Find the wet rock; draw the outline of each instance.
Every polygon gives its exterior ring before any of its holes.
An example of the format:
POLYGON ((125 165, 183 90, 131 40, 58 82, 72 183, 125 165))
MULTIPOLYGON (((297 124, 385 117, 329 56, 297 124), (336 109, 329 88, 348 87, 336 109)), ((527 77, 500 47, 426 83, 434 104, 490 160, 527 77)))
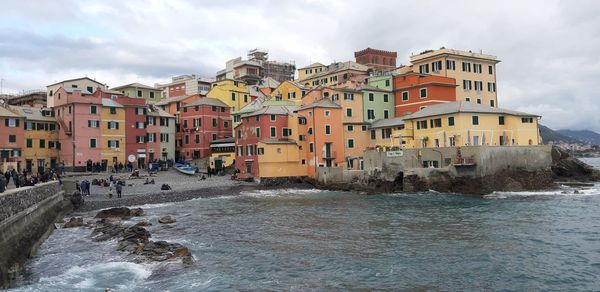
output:
POLYGON ((164 261, 172 259, 181 259, 187 262, 191 261, 192 259, 191 253, 188 248, 178 243, 171 243, 164 241, 149 241, 140 249, 133 253, 138 255, 143 256, 151 260, 156 261, 164 261))
POLYGON ((70 201, 72 205, 74 210, 78 210, 84 203, 84 201, 83 197, 79 191, 74 191, 70 197, 69 200, 70 201))
POLYGON ((176 219, 171 217, 172 216, 163 216, 165 217, 161 217, 158 221, 159 223, 164 224, 168 224, 175 223, 176 221, 176 219))
POLYGON ((84 225, 82 217, 71 217, 68 222, 63 225, 63 228, 68 228, 79 227, 84 225))
POLYGON ((110 220, 101 220, 97 222, 99 224, 92 232, 92 239, 96 241, 103 241, 111 239, 117 237, 121 236, 124 232, 125 228, 121 224, 120 222, 114 222, 110 220))
POLYGON ((573 157, 567 152, 557 147, 553 147, 551 154, 553 159, 551 168, 555 177, 560 178, 575 179, 581 181, 596 181, 600 180, 600 171, 597 170, 578 159, 573 157))
POLYGON ((140 226, 144 227, 146 226, 150 226, 153 224, 149 222, 150 221, 144 220, 142 221, 141 221, 135 224, 135 226, 140 226))
POLYGON ((122 218, 128 218, 136 216, 141 216, 144 214, 143 209, 139 208, 130 209, 126 207, 116 207, 118 208, 113 208, 102 210, 96 214, 95 218, 115 218, 113 217, 122 218))

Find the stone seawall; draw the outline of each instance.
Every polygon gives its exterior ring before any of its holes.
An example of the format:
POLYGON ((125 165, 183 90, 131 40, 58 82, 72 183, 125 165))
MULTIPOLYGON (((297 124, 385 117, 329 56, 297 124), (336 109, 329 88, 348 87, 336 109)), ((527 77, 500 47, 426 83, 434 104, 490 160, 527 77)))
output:
POLYGON ((34 254, 40 244, 49 234, 53 230, 56 219, 60 216, 67 206, 63 199, 63 192, 58 182, 54 181, 37 185, 33 187, 26 187, 18 189, 10 190, 0 195, 0 287, 9 287, 20 268, 27 258, 34 254))

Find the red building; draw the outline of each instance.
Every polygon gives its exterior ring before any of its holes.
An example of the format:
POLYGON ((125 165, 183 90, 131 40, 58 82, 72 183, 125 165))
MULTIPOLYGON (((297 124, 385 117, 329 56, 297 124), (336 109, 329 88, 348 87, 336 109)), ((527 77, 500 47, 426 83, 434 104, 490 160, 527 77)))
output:
POLYGON ((218 99, 212 98, 204 97, 196 100, 188 104, 183 105, 183 109, 180 114, 180 125, 179 130, 183 140, 176 156, 185 160, 189 160, 193 159, 206 157, 210 155, 210 143, 215 140, 232 137, 232 125, 229 106, 218 99))
POLYGON ((400 75, 394 76, 393 83, 395 98, 395 116, 398 117, 414 113, 425 107, 446 102, 452 102, 456 101, 456 83, 454 78, 416 73, 417 72, 410 72, 400 75))
POLYGON ((156 134, 149 136, 147 131, 148 123, 148 112, 145 99, 128 97, 121 95, 117 95, 115 100, 125 108, 125 136, 126 146, 125 144, 126 157, 128 161, 134 160, 134 166, 141 168, 145 168, 148 162, 155 158, 150 156, 148 152, 146 143, 153 142, 157 139, 156 134))
POLYGON ((240 123, 235 129, 236 133, 236 153, 235 166, 240 172, 237 177, 241 179, 259 177, 259 169, 257 153, 257 144, 260 140, 267 139, 286 139, 292 134, 288 126, 288 115, 292 113, 298 107, 292 106, 270 105, 242 116, 240 123))
POLYGON ((368 66, 376 71, 388 71, 396 69, 396 64, 397 52, 387 51, 374 49, 370 48, 365 49, 354 53, 355 57, 357 63, 368 66))
POLYGON ((0 171, 6 171, 11 166, 19 171, 24 166, 21 165, 22 157, 21 153, 24 146, 24 118, 10 111, 2 105, 0 105, 0 171))

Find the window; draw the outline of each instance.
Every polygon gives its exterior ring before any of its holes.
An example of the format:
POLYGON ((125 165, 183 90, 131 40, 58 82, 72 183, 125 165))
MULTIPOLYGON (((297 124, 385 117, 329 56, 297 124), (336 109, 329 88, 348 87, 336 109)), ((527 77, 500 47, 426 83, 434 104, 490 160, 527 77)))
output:
POLYGON ((470 102, 470 98, 468 97, 466 97, 465 100, 466 102, 470 102))
POLYGON ((390 80, 388 79, 385 80, 385 85, 386 87, 390 86, 390 80))
POLYGON ((314 152, 314 144, 313 143, 309 143, 309 152, 312 152, 310 153, 314 152))
POLYGON ((419 71, 421 74, 425 74, 429 73, 429 64, 423 64, 425 65, 420 65, 419 67, 419 71))
POLYGON ((455 70, 455 61, 453 60, 446 60, 446 69, 449 70, 455 70))
POLYGON ((25 125, 25 130, 30 131, 35 129, 35 124, 32 122, 26 122, 25 125))
POLYGON ((383 97, 383 101, 385 102, 389 102, 389 98, 388 94, 384 94, 383 97))
POLYGON ((475 125, 479 125, 479 121, 478 116, 472 116, 472 124, 475 125))
MULTIPOLYGON (((144 115, 145 113, 145 109, 141 107, 137 107, 136 110, 136 114, 139 115, 144 115)), ((178 109, 179 111, 179 108, 178 109)))
POLYGON ((110 107, 110 114, 114 115, 115 113, 116 115, 116 108, 114 107, 110 107))
POLYGON ((108 124, 107 125, 108 129, 118 129, 119 127, 118 122, 110 121, 106 123, 108 124))
POLYGON ((374 120, 375 118, 375 113, 373 109, 368 109, 367 112, 367 119, 370 120, 374 120))
POLYGON ((449 145, 452 147, 456 146, 456 138, 452 136, 453 137, 449 137, 449 145))
POLYGON ((90 108, 90 113, 93 114, 97 114, 97 106, 95 105, 91 105, 90 108))
POLYGON ((261 134, 260 130, 262 130, 258 127, 255 128, 256 137, 259 138, 260 138, 261 134))
POLYGON ((482 81, 474 81, 475 86, 475 90, 478 91, 482 91, 483 87, 482 89, 482 81))
POLYGON ((454 117, 448 117, 448 126, 454 126, 455 124, 454 117))
POLYGON ((329 117, 330 115, 330 111, 328 110, 327 109, 324 113, 326 117, 329 117))
POLYGON ((331 133, 331 126, 329 125, 325 125, 325 133, 326 135, 330 135, 331 133))
POLYGON ((16 135, 9 135, 9 143, 16 143, 16 135))
POLYGON ((92 86, 88 86, 87 89, 87 90, 89 93, 93 93, 93 87, 92 86))
POLYGON ((419 90, 420 94, 420 98, 427 98, 427 88, 422 88, 419 90))
POLYGON ((372 101, 370 102, 374 101, 374 94, 373 93, 369 93, 368 97, 369 101, 372 101))
POLYGON ((260 121, 260 116, 257 115, 255 118, 255 121, 258 121, 256 122, 260 121))
POLYGON ((496 84, 493 82, 488 82, 488 92, 496 92, 496 84))
POLYGON ((477 104, 481 104, 481 102, 482 102, 480 98, 477 99, 477 104))
POLYGON ((352 93, 344 93, 344 100, 354 100, 354 94, 352 93))
POLYGON ((463 86, 464 90, 471 90, 472 88, 472 81, 470 80, 463 80, 463 86))
POLYGON ((431 119, 430 122, 430 127, 433 128, 438 128, 442 126, 441 118, 436 118, 438 119, 431 119))
POLYGON ((270 127, 270 137, 272 137, 272 138, 276 137, 276 127, 270 127))
POLYGON ((480 64, 475 64, 474 62, 473 67, 473 72, 476 73, 482 73, 482 65, 480 64))
POLYGON ((389 112, 387 109, 383 111, 384 116, 384 120, 385 119, 389 118, 389 112))
POLYGON ((276 115, 270 115, 270 121, 276 121, 276 115))
POLYGON ((495 101, 494 100, 490 100, 490 107, 494 107, 495 105, 495 101))
POLYGON ((381 129, 382 139, 387 139, 391 137, 391 129, 381 129))
POLYGON ((352 117, 352 108, 347 108, 346 111, 346 116, 348 117, 352 117))
POLYGON ((33 140, 31 139, 26 139, 26 147, 28 148, 32 148, 33 140))
POLYGON ((299 140, 301 141, 305 141, 306 140, 306 136, 304 135, 299 135, 299 140))
POLYGON ((533 123, 533 118, 531 117, 523 117, 522 119, 522 123, 533 123))
POLYGON ((96 148, 97 144, 97 140, 95 138, 91 138, 89 142, 89 147, 92 148, 96 148))
POLYGON ((348 139, 347 142, 347 148, 354 148, 354 140, 352 139, 348 139))
POLYGON ((216 112, 217 111, 217 107, 215 106, 211 106, 211 111, 216 112))
POLYGON ((427 129, 427 120, 422 120, 424 121, 418 121, 417 124, 417 129, 427 129))
POLYGON ((119 146, 119 141, 117 140, 108 140, 108 148, 118 148, 119 146))
POLYGON ((371 140, 375 140, 376 138, 376 132, 375 130, 371 130, 370 134, 371 140))
POLYGON ((311 135, 313 134, 313 131, 312 127, 308 129, 308 134, 311 135))
POLYGON ((201 135, 197 134, 195 136, 195 143, 198 143, 196 144, 200 143, 200 136, 201 135))
POLYGON ((237 155, 239 156, 243 156, 243 148, 242 146, 238 146, 237 149, 237 155))
POLYGON ((154 100, 155 96, 154 92, 149 92, 149 96, 152 100, 153 98, 154 100))
POLYGON ((139 129, 144 129, 145 127, 145 123, 140 121, 141 122, 136 122, 136 128, 139 129))
MULTIPOLYGON (((185 135, 185 144, 189 144, 189 135, 185 135)), ((139 139, 138 139, 138 143, 140 143, 139 139)), ((137 137, 139 138, 141 137, 137 137)))
POLYGON ((462 62, 462 71, 465 72, 471 72, 471 63, 466 62, 462 62))
POLYGON ((99 121, 97 120, 88 120, 88 127, 91 128, 98 128, 99 126, 99 121))
POLYGON ((231 95, 231 100, 234 101, 236 100, 236 97, 234 92, 232 92, 231 95))
POLYGON ((488 65, 488 72, 490 75, 493 74, 493 66, 492 65, 488 65))
POLYGON ((306 160, 304 159, 302 159, 301 162, 302 165, 305 165, 306 164, 306 160))
POLYGON ((201 120, 202 122, 201 118, 196 118, 198 119, 193 119, 193 127, 200 127, 201 125, 201 120))
POLYGON ((367 131, 367 126, 366 125, 362 125, 361 128, 362 131, 365 132, 367 131))
POLYGON ((504 125, 505 123, 505 118, 504 116, 500 116, 498 117, 499 121, 499 125, 504 125))
POLYGON ((188 109, 187 105, 186 107, 185 105, 183 111, 187 113, 188 109))
POLYGON ((217 140, 217 135, 218 134, 214 133, 212 135, 212 141, 217 140))
POLYGON ((409 99, 409 92, 407 91, 403 91, 402 94, 402 100, 404 101, 408 101, 409 99))
POLYGON ((228 128, 229 124, 229 122, 228 121, 224 121, 224 128, 228 128))
POLYGON ((442 70, 442 61, 437 61, 432 63, 432 71, 434 72, 438 72, 442 70))
POLYGON ((142 91, 141 90, 137 90, 137 97, 142 97, 142 91))
POLYGON ((183 128, 188 128, 188 121, 187 120, 183 120, 183 128))
POLYGON ((347 130, 348 132, 352 132, 353 130, 353 125, 347 125, 347 130))

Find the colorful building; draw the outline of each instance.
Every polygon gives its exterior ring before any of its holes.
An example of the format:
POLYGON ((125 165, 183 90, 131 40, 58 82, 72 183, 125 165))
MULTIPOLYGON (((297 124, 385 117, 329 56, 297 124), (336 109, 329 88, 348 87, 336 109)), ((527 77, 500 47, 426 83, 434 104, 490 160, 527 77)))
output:
POLYGON ((13 112, 2 105, 0 105, 0 133, 3 133, 0 136, 0 169, 4 172, 9 169, 14 169, 21 170, 23 166, 22 163, 23 159, 22 154, 24 147, 24 130, 23 128, 24 118, 20 115, 13 112))
POLYGON ((539 116, 531 114, 481 105, 469 102, 463 101, 434 105, 413 114, 403 117, 405 125, 401 139, 406 141, 405 145, 409 148, 420 148, 466 146, 477 146, 482 145, 501 146, 536 145, 541 143, 538 127, 539 116))
POLYGON ((89 94, 93 93, 97 88, 107 89, 107 85, 87 77, 82 77, 84 78, 79 78, 60 81, 47 86, 47 107, 51 108, 55 106, 57 97, 56 98, 55 94, 60 87, 67 88, 73 88, 81 90, 84 94, 88 93, 89 94))
POLYGON ((377 120, 372 123, 369 128, 369 148, 386 149, 404 147, 407 141, 400 139, 402 131, 404 128, 404 122, 402 118, 396 117, 397 118, 381 119, 377 120))
POLYGON ((180 128, 183 138, 183 142, 179 150, 179 155, 182 159, 187 160, 202 158, 210 156, 210 146, 212 141, 227 138, 232 136, 232 124, 229 106, 220 100, 213 98, 203 97, 183 106, 183 111, 181 114, 180 128))
POLYGON ((101 148, 101 159, 107 166, 111 166, 116 163, 126 164, 127 162, 125 147, 126 135, 125 110, 123 106, 111 98, 101 98, 102 106, 100 110, 101 135, 101 139, 99 147, 101 148))
POLYGON ((285 100, 294 101, 297 105, 301 105, 302 97, 311 89, 306 86, 300 84, 294 81, 285 81, 280 83, 278 87, 270 94, 276 100, 285 100))
POLYGON ((176 76, 172 77, 170 82, 161 84, 156 84, 155 88, 162 90, 162 99, 168 99, 176 97, 188 96, 197 95, 205 96, 211 87, 211 83, 215 80, 200 77, 194 74, 190 75, 184 75, 176 76))
POLYGON ((307 67, 298 69, 299 75, 299 79, 295 82, 308 86, 316 86, 320 85, 325 86, 331 86, 351 80, 363 82, 368 76, 370 68, 352 61, 345 62, 337 62, 325 67, 321 63, 316 63, 307 67))
POLYGON ((367 83, 359 85, 358 89, 362 92, 363 110, 363 117, 365 122, 371 122, 380 119, 390 118, 394 116, 395 112, 395 102, 393 90, 392 75, 384 75, 382 76, 373 76, 368 79, 367 83))
POLYGON ((51 109, 26 107, 11 106, 10 109, 15 113, 25 118, 24 123, 24 137, 19 137, 26 140, 22 153, 22 161, 24 161, 24 166, 27 171, 31 173, 43 172, 46 169, 51 168, 55 169, 58 165, 60 145, 58 134, 58 125, 54 117, 54 113, 51 109))
POLYGON ((59 142, 61 146, 59 161, 63 162, 66 168, 72 170, 84 170, 86 166, 86 162, 90 160, 95 163, 101 162, 102 157, 100 120, 101 122, 101 115, 102 99, 99 95, 93 96, 89 91, 70 87, 60 87, 53 95, 55 99, 53 110, 54 110, 56 119, 60 127, 59 134, 59 142))
POLYGON ((447 77, 410 72, 405 74, 394 76, 395 116, 400 117, 414 113, 429 106, 441 103, 453 102, 456 101, 456 90, 455 79, 447 77))
POLYGON ((150 105, 148 107, 149 124, 148 127, 148 132, 153 135, 154 141, 153 143, 149 143, 149 152, 153 159, 158 159, 164 161, 171 160, 175 160, 175 154, 176 150, 175 146, 176 136, 176 126, 175 117, 158 107, 150 105))
POLYGON ((138 83, 132 83, 130 84, 124 85, 112 88, 111 90, 121 92, 125 96, 135 98, 141 98, 145 99, 148 103, 153 104, 160 101, 162 98, 162 90, 157 88, 142 84, 138 83))
POLYGON ((456 100, 476 103, 492 107, 498 107, 496 84, 496 64, 500 62, 496 56, 472 52, 442 48, 438 50, 431 50, 425 51, 417 55, 411 55, 410 60, 413 65, 414 71, 424 74, 454 78, 456 86, 456 100))
POLYGON ((393 70, 396 68, 396 64, 397 52, 387 51, 369 48, 359 51, 355 52, 354 55, 357 63, 367 66, 375 71, 385 72, 393 70))
POLYGON ((211 89, 206 96, 212 98, 218 99, 226 104, 230 107, 231 112, 234 112, 242 108, 246 105, 253 101, 249 93, 247 85, 244 82, 240 81, 225 79, 213 83, 211 89))

